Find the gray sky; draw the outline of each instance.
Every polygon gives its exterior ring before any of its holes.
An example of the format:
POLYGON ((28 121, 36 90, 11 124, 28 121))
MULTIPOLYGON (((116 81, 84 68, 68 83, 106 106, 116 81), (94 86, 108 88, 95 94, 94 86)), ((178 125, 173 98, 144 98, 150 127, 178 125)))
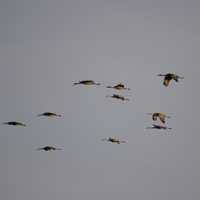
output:
POLYGON ((138 0, 114 0, 101 1, 93 0, 1 0, 0 5, 0 89, 1 93, 0 110, 0 121, 19 120, 28 124, 27 128, 17 128, 0 125, 0 144, 0 191, 1 199, 8 200, 58 200, 62 199, 75 200, 100 200, 105 199, 114 200, 146 200, 189 200, 198 200, 200 196, 199 187, 200 183, 199 132, 199 75, 200 28, 199 15, 200 2, 193 0, 188 1, 176 0, 160 1, 138 0), (152 124, 151 119, 146 112, 162 111, 173 116, 168 121, 167 125, 173 128, 167 136, 164 131, 148 131, 144 128, 152 124), (132 99, 126 103, 104 97, 109 94, 114 94, 113 90, 106 89, 105 85, 111 85, 122 82, 133 89, 129 92, 120 92, 132 99), (162 84, 162 80, 156 74, 174 72, 186 78, 178 84, 173 82, 167 89, 162 84), (84 79, 92 79, 103 84, 101 87, 72 87, 73 82, 84 79), (35 116, 44 111, 56 112, 65 115, 62 119, 40 119, 35 116), (128 144, 116 145, 102 142, 101 138, 112 136, 128 141, 128 144), (34 151, 36 148, 45 145, 54 145, 65 150, 51 153, 34 151))

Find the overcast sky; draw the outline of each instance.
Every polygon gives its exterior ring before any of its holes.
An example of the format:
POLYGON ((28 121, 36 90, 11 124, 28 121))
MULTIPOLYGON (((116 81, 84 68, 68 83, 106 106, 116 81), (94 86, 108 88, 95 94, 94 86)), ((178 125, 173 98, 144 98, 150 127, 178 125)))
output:
POLYGON ((1 94, 0 107, 0 122, 17 120, 27 123, 27 128, 5 126, 0 124, 0 199, 7 200, 118 200, 124 199, 129 200, 199 200, 200 196, 199 186, 200 182, 199 108, 200 40, 200 2, 193 0, 188 1, 184 0, 106 0, 1 0, 0 5, 0 90, 1 94), (167 120, 167 126, 172 127, 170 131, 148 130, 144 129, 152 124, 152 120, 146 113, 157 111, 164 112, 172 117, 167 120), (121 82, 125 84, 132 90, 118 93, 132 99, 128 102, 123 102, 113 99, 105 98, 106 95, 112 95, 115 91, 105 88, 108 85, 113 85, 121 82), (156 74, 173 72, 186 78, 178 83, 172 82, 167 89, 162 84, 162 78, 156 74), (73 82, 85 79, 92 79, 103 84, 100 86, 72 86, 73 82), (64 116, 58 119, 49 119, 35 117, 40 113, 47 111, 55 112, 64 116), (34 149, 47 145, 52 145, 63 148, 63 151, 47 152, 39 152, 34 149), (129 142, 119 145, 102 142, 101 138, 115 137, 129 142))

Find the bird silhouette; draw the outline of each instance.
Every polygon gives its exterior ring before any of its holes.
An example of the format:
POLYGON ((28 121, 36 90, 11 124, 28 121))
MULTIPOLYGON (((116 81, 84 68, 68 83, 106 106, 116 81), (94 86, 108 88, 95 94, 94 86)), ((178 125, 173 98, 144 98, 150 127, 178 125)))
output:
POLYGON ((126 143, 126 141, 118 140, 119 139, 108 137, 110 138, 105 138, 101 140, 104 141, 105 141, 118 144, 125 143, 126 143))
POLYGON ((3 122, 3 124, 15 126, 21 126, 26 127, 26 124, 20 122, 14 121, 10 121, 8 122, 3 122))
POLYGON ((152 120, 155 121, 158 119, 164 124, 166 122, 166 118, 170 118, 171 117, 166 115, 166 114, 158 112, 153 112, 155 113, 148 113, 146 114, 152 115, 152 120))
POLYGON ((107 86, 107 88, 110 88, 118 90, 130 90, 130 88, 125 87, 125 85, 121 83, 118 84, 114 86, 107 86))
POLYGON ((168 87, 170 82, 172 81, 170 80, 173 80, 177 82, 180 80, 178 79, 183 79, 185 78, 172 73, 168 73, 166 74, 158 74, 158 76, 163 76, 164 77, 163 84, 165 87, 168 87))
POLYGON ((51 117, 63 117, 60 115, 55 113, 49 112, 45 112, 43 113, 42 113, 36 116, 38 116, 38 117, 42 116, 51 117))
POLYGON ((96 83, 95 81, 91 80, 84 80, 80 81, 72 84, 75 85, 82 85, 80 84, 85 85, 100 85, 100 83, 96 83))
POLYGON ((51 151, 59 150, 63 150, 61 148, 57 148, 52 146, 44 146, 46 147, 37 148, 37 150, 51 151))
POLYGON ((171 129, 173 128, 168 128, 170 127, 160 125, 152 124, 152 126, 150 127, 145 128, 148 129, 161 129, 166 130, 167 129, 171 129))
POLYGON ((108 97, 118 99, 124 101, 129 101, 129 99, 124 97, 125 96, 117 95, 119 94, 114 94, 110 96, 109 95, 105 96, 108 97))

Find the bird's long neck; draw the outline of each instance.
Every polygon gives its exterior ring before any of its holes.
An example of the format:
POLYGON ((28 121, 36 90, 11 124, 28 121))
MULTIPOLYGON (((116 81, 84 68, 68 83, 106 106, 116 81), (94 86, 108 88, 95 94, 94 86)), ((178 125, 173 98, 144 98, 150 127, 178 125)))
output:
POLYGON ((73 83, 73 86, 80 84, 79 82, 75 82, 77 83, 73 83))
POLYGON ((1 124, 8 124, 8 122, 4 122, 1 124))
POLYGON ((115 88, 112 86, 107 86, 107 88, 115 88))
POLYGON ((158 74, 158 76, 166 76, 166 74, 158 74))
POLYGON ((158 74, 158 76, 166 76, 166 74, 158 74))

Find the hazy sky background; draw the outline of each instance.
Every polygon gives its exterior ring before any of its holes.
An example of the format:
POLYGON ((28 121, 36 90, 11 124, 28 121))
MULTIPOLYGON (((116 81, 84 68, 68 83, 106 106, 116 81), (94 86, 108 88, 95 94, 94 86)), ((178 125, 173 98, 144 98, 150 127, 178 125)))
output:
POLYGON ((147 200, 199 200, 200 196, 200 165, 199 106, 200 40, 200 2, 193 0, 188 1, 180 0, 133 0, 109 0, 105 1, 88 0, 3 0, 0 3, 0 90, 1 94, 0 107, 0 122, 15 120, 22 121, 29 125, 25 128, 0 125, 0 198, 4 200, 104 200, 147 200), (170 131, 144 130, 153 123, 146 112, 163 111, 173 117, 167 121, 167 126, 174 128, 170 131), (105 89, 106 85, 113 85, 122 82, 132 89, 130 92, 119 92, 132 100, 126 103, 104 97, 116 91, 105 89), (176 85, 175 81, 166 89, 162 84, 162 79, 156 74, 174 72, 186 78, 176 85), (73 82, 85 79, 92 79, 103 84, 99 87, 72 87, 73 82), (36 115, 45 111, 52 111, 63 115, 62 119, 55 119, 37 118, 36 115), (118 145, 102 142, 101 139, 110 136, 128 140, 127 144, 118 145), (44 145, 53 145, 64 148, 64 151, 46 152, 39 152, 34 150, 44 145))

